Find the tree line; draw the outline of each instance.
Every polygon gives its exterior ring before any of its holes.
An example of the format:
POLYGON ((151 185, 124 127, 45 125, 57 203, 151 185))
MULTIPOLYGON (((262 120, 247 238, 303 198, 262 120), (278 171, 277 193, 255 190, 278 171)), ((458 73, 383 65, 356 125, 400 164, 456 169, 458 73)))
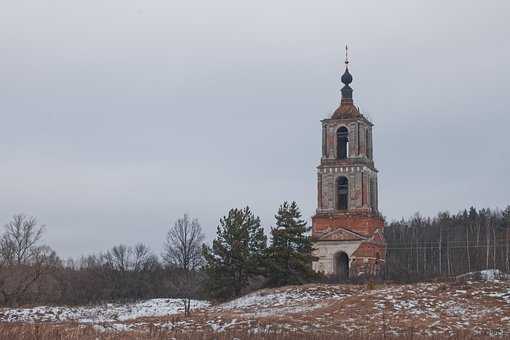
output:
MULTIPOLYGON (((36 218, 17 214, 6 225, 0 236, 0 305, 47 304, 84 304, 111 301, 137 300, 158 297, 182 298, 186 313, 190 313, 190 300, 197 298, 224 300, 236 297, 255 289, 330 280, 313 272, 311 264, 314 259, 310 228, 304 220, 296 203, 284 202, 276 212, 274 225, 267 236, 260 220, 249 207, 231 210, 220 219, 215 238, 210 245, 204 243, 204 234, 198 220, 185 215, 170 226, 165 238, 162 253, 158 255, 142 243, 130 246, 118 245, 101 253, 87 255, 77 259, 63 260, 49 247, 41 243, 45 227, 39 224, 36 218)), ((445 211, 430 219, 417 214, 410 218, 390 223, 383 229, 386 242, 385 267, 381 279, 403 282, 425 280, 492 268, 510 272, 510 206, 503 211, 471 208, 453 215, 445 211)))
POLYGON ((497 269, 510 273, 510 205, 504 211, 487 209, 478 210, 473 207, 453 215, 447 212, 440 213, 434 218, 425 218, 418 214, 408 219, 390 223, 384 230, 384 234, 387 245, 386 254, 385 279, 401 281, 414 281, 440 277, 450 277, 465 273, 487 269, 497 269))
POLYGON ((41 242, 45 227, 39 224, 36 218, 20 214, 15 216, 6 225, 0 237, 0 305, 49 304, 84 304, 108 301, 121 301, 163 297, 182 298, 187 314, 190 310, 190 298, 226 299, 237 296, 255 288, 309 282, 318 278, 311 269, 312 255, 312 244, 307 226, 296 203, 283 202, 276 215, 276 225, 271 228, 269 243, 259 218, 247 207, 243 209, 232 209, 220 221, 216 237, 210 246, 204 244, 204 234, 198 220, 185 215, 170 226, 164 242, 162 254, 158 255, 142 243, 131 246, 119 245, 100 253, 83 256, 78 259, 63 260, 49 247, 41 242))

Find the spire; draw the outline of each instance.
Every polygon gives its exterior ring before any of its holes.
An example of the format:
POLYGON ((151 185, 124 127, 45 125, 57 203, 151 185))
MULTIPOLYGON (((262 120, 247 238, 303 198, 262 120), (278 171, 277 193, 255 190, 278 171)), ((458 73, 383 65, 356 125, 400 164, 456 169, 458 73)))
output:
POLYGON ((352 82, 353 78, 349 71, 348 66, 349 62, 348 55, 348 47, 346 44, 345 51, 345 69, 344 73, 341 78, 341 80, 344 85, 344 86, 341 90, 342 95, 342 99, 341 103, 344 104, 351 104, 353 103, 352 96, 353 89, 348 85, 352 82))
POLYGON ((353 80, 353 78, 348 69, 349 63, 348 47, 346 44, 345 51, 345 71, 341 77, 341 81, 344 85, 341 90, 342 97, 341 100, 340 105, 334 113, 332 117, 334 119, 339 119, 356 117, 360 115, 359 109, 354 106, 352 94, 353 90, 350 85, 353 80))

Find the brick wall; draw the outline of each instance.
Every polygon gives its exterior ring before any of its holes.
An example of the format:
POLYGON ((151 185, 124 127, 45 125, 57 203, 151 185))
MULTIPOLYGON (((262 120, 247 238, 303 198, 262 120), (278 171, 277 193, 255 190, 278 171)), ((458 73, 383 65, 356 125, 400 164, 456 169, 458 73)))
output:
POLYGON ((381 216, 374 215, 370 215, 343 213, 338 214, 324 215, 318 214, 312 217, 313 235, 315 237, 329 230, 332 230, 338 228, 344 228, 365 236, 367 237, 371 237, 377 229, 384 227, 384 221, 381 216))

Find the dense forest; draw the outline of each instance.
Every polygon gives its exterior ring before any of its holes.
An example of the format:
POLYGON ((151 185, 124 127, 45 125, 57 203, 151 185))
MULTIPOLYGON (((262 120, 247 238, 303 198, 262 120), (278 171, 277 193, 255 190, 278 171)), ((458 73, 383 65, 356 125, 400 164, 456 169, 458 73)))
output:
POLYGON ((417 214, 409 219, 391 223, 385 227, 384 233, 387 244, 385 274, 386 279, 402 281, 414 281, 440 277, 447 277, 469 272, 492 268, 510 272, 510 206, 503 211, 486 209, 477 210, 473 207, 453 215, 446 212, 440 213, 434 218, 425 218, 417 214))
MULTIPOLYGON (((157 254, 142 243, 133 246, 119 245, 100 253, 84 256, 78 259, 62 260, 49 246, 40 243, 45 229, 34 217, 16 215, 6 225, 0 236, 0 305, 63 304, 83 304, 164 297, 182 298, 186 306, 185 311, 189 312, 190 298, 229 299, 261 287, 273 287, 311 282, 331 282, 331 278, 323 278, 311 270, 313 244, 310 237, 310 228, 302 218, 297 204, 284 202, 277 211, 274 225, 267 236, 259 218, 247 207, 243 209, 232 209, 220 220, 216 237, 210 246, 205 244, 201 227, 198 221, 185 215, 169 227, 161 254, 157 254)), ((450 277, 491 267, 510 273, 510 206, 503 211, 471 208, 456 214, 440 213, 436 218, 426 218, 417 214, 411 218, 387 224, 384 233, 387 244, 385 269, 380 280, 408 282, 450 277)))

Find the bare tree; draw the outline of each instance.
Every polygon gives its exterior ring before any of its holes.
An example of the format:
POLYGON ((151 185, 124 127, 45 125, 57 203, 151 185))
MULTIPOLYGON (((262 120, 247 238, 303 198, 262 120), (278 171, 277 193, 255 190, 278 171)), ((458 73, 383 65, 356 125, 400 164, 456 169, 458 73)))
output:
POLYGON ((183 298, 186 316, 190 315, 190 305, 191 297, 197 293, 199 276, 197 272, 203 261, 202 254, 202 247, 204 236, 200 225, 197 219, 191 219, 185 214, 182 218, 178 219, 168 231, 164 246, 162 257, 167 266, 176 270, 176 274, 172 281, 173 284, 183 298))
POLYGON ((35 217, 28 217, 22 214, 14 215, 12 220, 5 225, 5 230, 0 239, 0 293, 5 304, 15 304, 19 298, 26 295, 31 287, 45 274, 47 273, 50 266, 55 264, 59 261, 54 251, 50 248, 46 246, 39 246, 38 244, 41 239, 45 226, 39 226, 35 217))
POLYGON ((99 274, 103 276, 105 280, 111 282, 113 289, 113 298, 127 297, 132 298, 141 298, 144 294, 142 293, 146 287, 150 285, 146 280, 147 275, 158 267, 158 259, 146 245, 139 243, 134 246, 118 245, 113 247, 98 257, 99 265, 92 263, 92 267, 99 270, 99 274), (101 264, 104 264, 104 268, 101 268, 101 264))
POLYGON ((157 257, 152 252, 149 247, 142 243, 138 243, 133 247, 121 244, 113 247, 102 255, 102 259, 108 268, 120 272, 140 272, 152 268, 157 262, 157 257))
POLYGON ((195 270, 202 264, 202 257, 201 252, 204 236, 200 225, 197 219, 190 220, 189 216, 186 213, 182 218, 178 219, 170 229, 167 234, 164 247, 164 251, 162 257, 167 265, 187 270, 195 270))
POLYGON ((26 264, 33 258, 36 245, 40 240, 42 236, 45 226, 39 226, 35 217, 28 217, 22 214, 13 215, 13 219, 5 225, 5 232, 2 237, 0 244, 0 253, 4 262, 10 264, 26 264))
POLYGON ((120 244, 122 245, 115 246, 110 250, 105 253, 105 258, 107 265, 114 270, 121 272, 128 271, 130 266, 130 259, 131 251, 130 247, 120 244))
POLYGON ((149 271, 153 270, 157 266, 158 262, 157 256, 153 254, 149 247, 144 244, 140 243, 135 245, 132 249, 132 270, 136 272, 149 271))

